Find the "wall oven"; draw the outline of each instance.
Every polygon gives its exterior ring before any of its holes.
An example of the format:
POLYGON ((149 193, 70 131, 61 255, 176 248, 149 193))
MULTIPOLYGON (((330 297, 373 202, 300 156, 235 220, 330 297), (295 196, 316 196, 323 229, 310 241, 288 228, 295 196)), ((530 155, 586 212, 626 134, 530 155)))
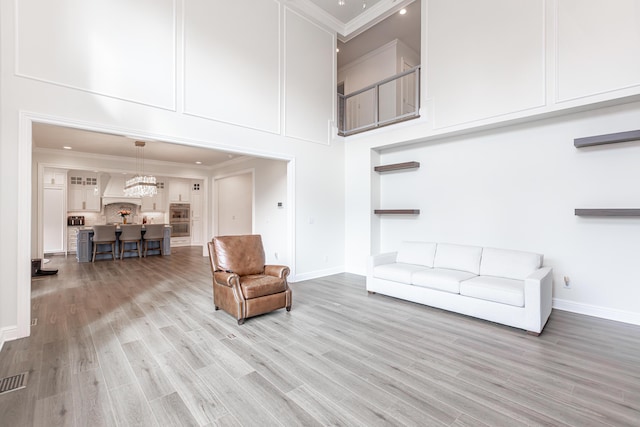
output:
POLYGON ((170 205, 169 216, 170 224, 172 228, 171 237, 179 237, 190 236, 190 204, 186 203, 171 203, 170 205))

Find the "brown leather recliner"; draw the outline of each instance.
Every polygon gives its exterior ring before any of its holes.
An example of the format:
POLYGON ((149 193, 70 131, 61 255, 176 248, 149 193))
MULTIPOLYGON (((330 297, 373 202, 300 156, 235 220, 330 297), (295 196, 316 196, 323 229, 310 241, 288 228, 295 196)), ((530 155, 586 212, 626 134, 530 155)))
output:
POLYGON ((243 324, 246 318, 270 312, 282 308, 291 311, 292 293, 286 280, 290 272, 288 266, 272 265, 265 265, 265 255, 260 235, 242 235, 240 236, 221 236, 215 237, 208 244, 209 254, 213 276, 213 297, 215 309, 222 309, 237 318, 239 325, 243 324))

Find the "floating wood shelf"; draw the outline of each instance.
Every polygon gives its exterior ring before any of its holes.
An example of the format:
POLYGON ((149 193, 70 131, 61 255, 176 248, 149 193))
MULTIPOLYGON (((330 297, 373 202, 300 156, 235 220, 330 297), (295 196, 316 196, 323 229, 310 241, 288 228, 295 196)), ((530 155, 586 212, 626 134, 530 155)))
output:
POLYGON ((417 209, 377 209, 373 211, 376 214, 382 214, 403 215, 419 215, 421 210, 417 209))
POLYGON ((574 139, 574 146, 578 148, 601 145, 625 142, 639 140, 640 142, 640 130, 633 130, 635 131, 629 131, 588 137, 574 139))
POLYGON ((406 162, 402 163, 375 166, 374 169, 377 172, 386 172, 399 170, 419 168, 421 163, 415 161, 406 162))
POLYGON ((609 208, 611 209, 603 208, 598 208, 596 209, 575 209, 575 215, 578 216, 606 217, 640 217, 640 209, 636 208, 609 208))

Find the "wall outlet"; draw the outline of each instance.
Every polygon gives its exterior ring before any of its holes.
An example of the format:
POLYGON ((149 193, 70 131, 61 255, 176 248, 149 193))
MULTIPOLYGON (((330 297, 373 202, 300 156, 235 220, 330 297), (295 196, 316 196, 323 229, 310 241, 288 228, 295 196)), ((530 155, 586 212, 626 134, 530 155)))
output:
POLYGON ((570 289, 571 287, 570 279, 569 276, 564 276, 564 288, 566 289, 570 289))

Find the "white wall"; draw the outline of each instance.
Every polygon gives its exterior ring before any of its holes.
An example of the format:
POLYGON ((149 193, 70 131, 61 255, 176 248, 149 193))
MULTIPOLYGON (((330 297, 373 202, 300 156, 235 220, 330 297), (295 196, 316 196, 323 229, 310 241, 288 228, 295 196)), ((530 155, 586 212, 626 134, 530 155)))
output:
MULTIPOLYGON (((253 232, 262 236, 263 243, 267 262, 271 264, 282 264, 289 265, 293 273, 299 270, 296 265, 291 265, 294 260, 293 252, 287 237, 287 226, 291 213, 287 184, 288 163, 284 161, 267 159, 253 159, 239 162, 226 167, 217 169, 213 175, 214 182, 236 177, 245 174, 253 173, 253 192, 254 210, 253 232), (278 207, 278 202, 282 202, 282 207, 278 207)), ((213 224, 219 219, 214 216, 220 207, 215 205, 217 197, 214 193, 213 198, 214 203, 212 219, 213 224)))
POLYGON ((254 180, 252 170, 234 175, 216 179, 214 183, 215 187, 215 199, 216 210, 214 215, 217 223, 217 232, 214 234, 220 236, 231 235, 241 235, 252 234, 253 230, 253 184, 254 180))
POLYGON ((640 182, 640 141, 578 150, 573 145, 574 138, 591 134, 602 134, 622 128, 635 128, 640 121, 640 102, 570 116, 457 137, 381 154, 380 164, 419 160, 421 167, 417 170, 380 176, 380 207, 385 208, 420 208, 422 213, 414 218, 380 218, 381 251, 395 250, 402 240, 422 240, 524 250, 545 254, 545 264, 554 269, 554 297, 566 306, 566 301, 585 311, 603 308, 620 312, 619 317, 640 322, 640 314, 637 303, 640 299, 640 273, 636 267, 640 251, 640 218, 587 218, 574 216, 574 208, 610 208, 640 207, 640 194, 634 183, 640 182), (572 289, 563 289, 563 276, 570 276, 572 289))
POLYGON ((573 148, 573 138, 639 129, 640 72, 639 1, 606 2, 601 0, 517 1, 423 0, 423 80, 421 119, 351 137, 346 147, 347 229, 346 270, 365 274, 366 254, 394 248, 401 239, 414 238, 530 250, 543 253, 555 272, 554 307, 640 324, 637 283, 640 278, 633 268, 637 254, 638 219, 588 219, 574 217, 573 209, 581 207, 638 207, 640 199, 633 183, 638 181, 639 142, 582 150, 573 148), (371 173, 373 166, 394 161, 418 160, 423 164, 419 171, 377 176, 371 173), (378 217, 371 212, 376 208, 421 208, 421 215, 410 218, 378 217), (562 276, 570 276, 573 289, 562 289, 562 276))
MULTIPOLYGON (((0 332, 2 341, 29 334, 30 256, 33 199, 23 196, 32 190, 31 122, 39 121, 160 140, 286 160, 297 165, 290 191, 314 197, 296 197, 292 211, 307 217, 312 211, 318 220, 311 229, 305 222, 287 224, 287 235, 299 273, 308 274, 342 266, 344 251, 344 226, 343 147, 341 141, 331 141, 329 123, 333 120, 334 96, 305 100, 315 115, 294 114, 288 118, 284 90, 308 92, 294 70, 287 68, 282 54, 272 54, 286 50, 290 57, 302 56, 301 47, 286 41, 293 37, 311 41, 316 50, 303 53, 316 65, 315 57, 334 58, 336 37, 307 20, 298 20, 291 27, 284 18, 289 9, 278 1, 208 2, 149 1, 137 2, 84 2, 80 7, 68 0, 45 6, 32 0, 0 2, 0 84, 3 88, 0 109, 0 160, 2 168, 0 203, 2 210, 0 264, 4 279, 0 283, 0 332), (254 20, 246 16, 233 21, 232 34, 204 31, 200 17, 230 20, 227 16, 238 16, 244 9, 265 11, 254 20), (224 69, 231 63, 235 70, 222 76, 213 74, 213 87, 203 80, 208 76, 194 75, 196 66, 209 71, 224 69), (284 121, 290 129, 314 129, 310 134, 296 133, 295 139, 284 134, 284 121), (229 105, 237 99, 245 101, 241 113, 229 105), (327 167, 338 164, 338 173, 327 167)), ((324 86, 335 87, 334 64, 330 62, 306 71, 308 80, 324 86)))

